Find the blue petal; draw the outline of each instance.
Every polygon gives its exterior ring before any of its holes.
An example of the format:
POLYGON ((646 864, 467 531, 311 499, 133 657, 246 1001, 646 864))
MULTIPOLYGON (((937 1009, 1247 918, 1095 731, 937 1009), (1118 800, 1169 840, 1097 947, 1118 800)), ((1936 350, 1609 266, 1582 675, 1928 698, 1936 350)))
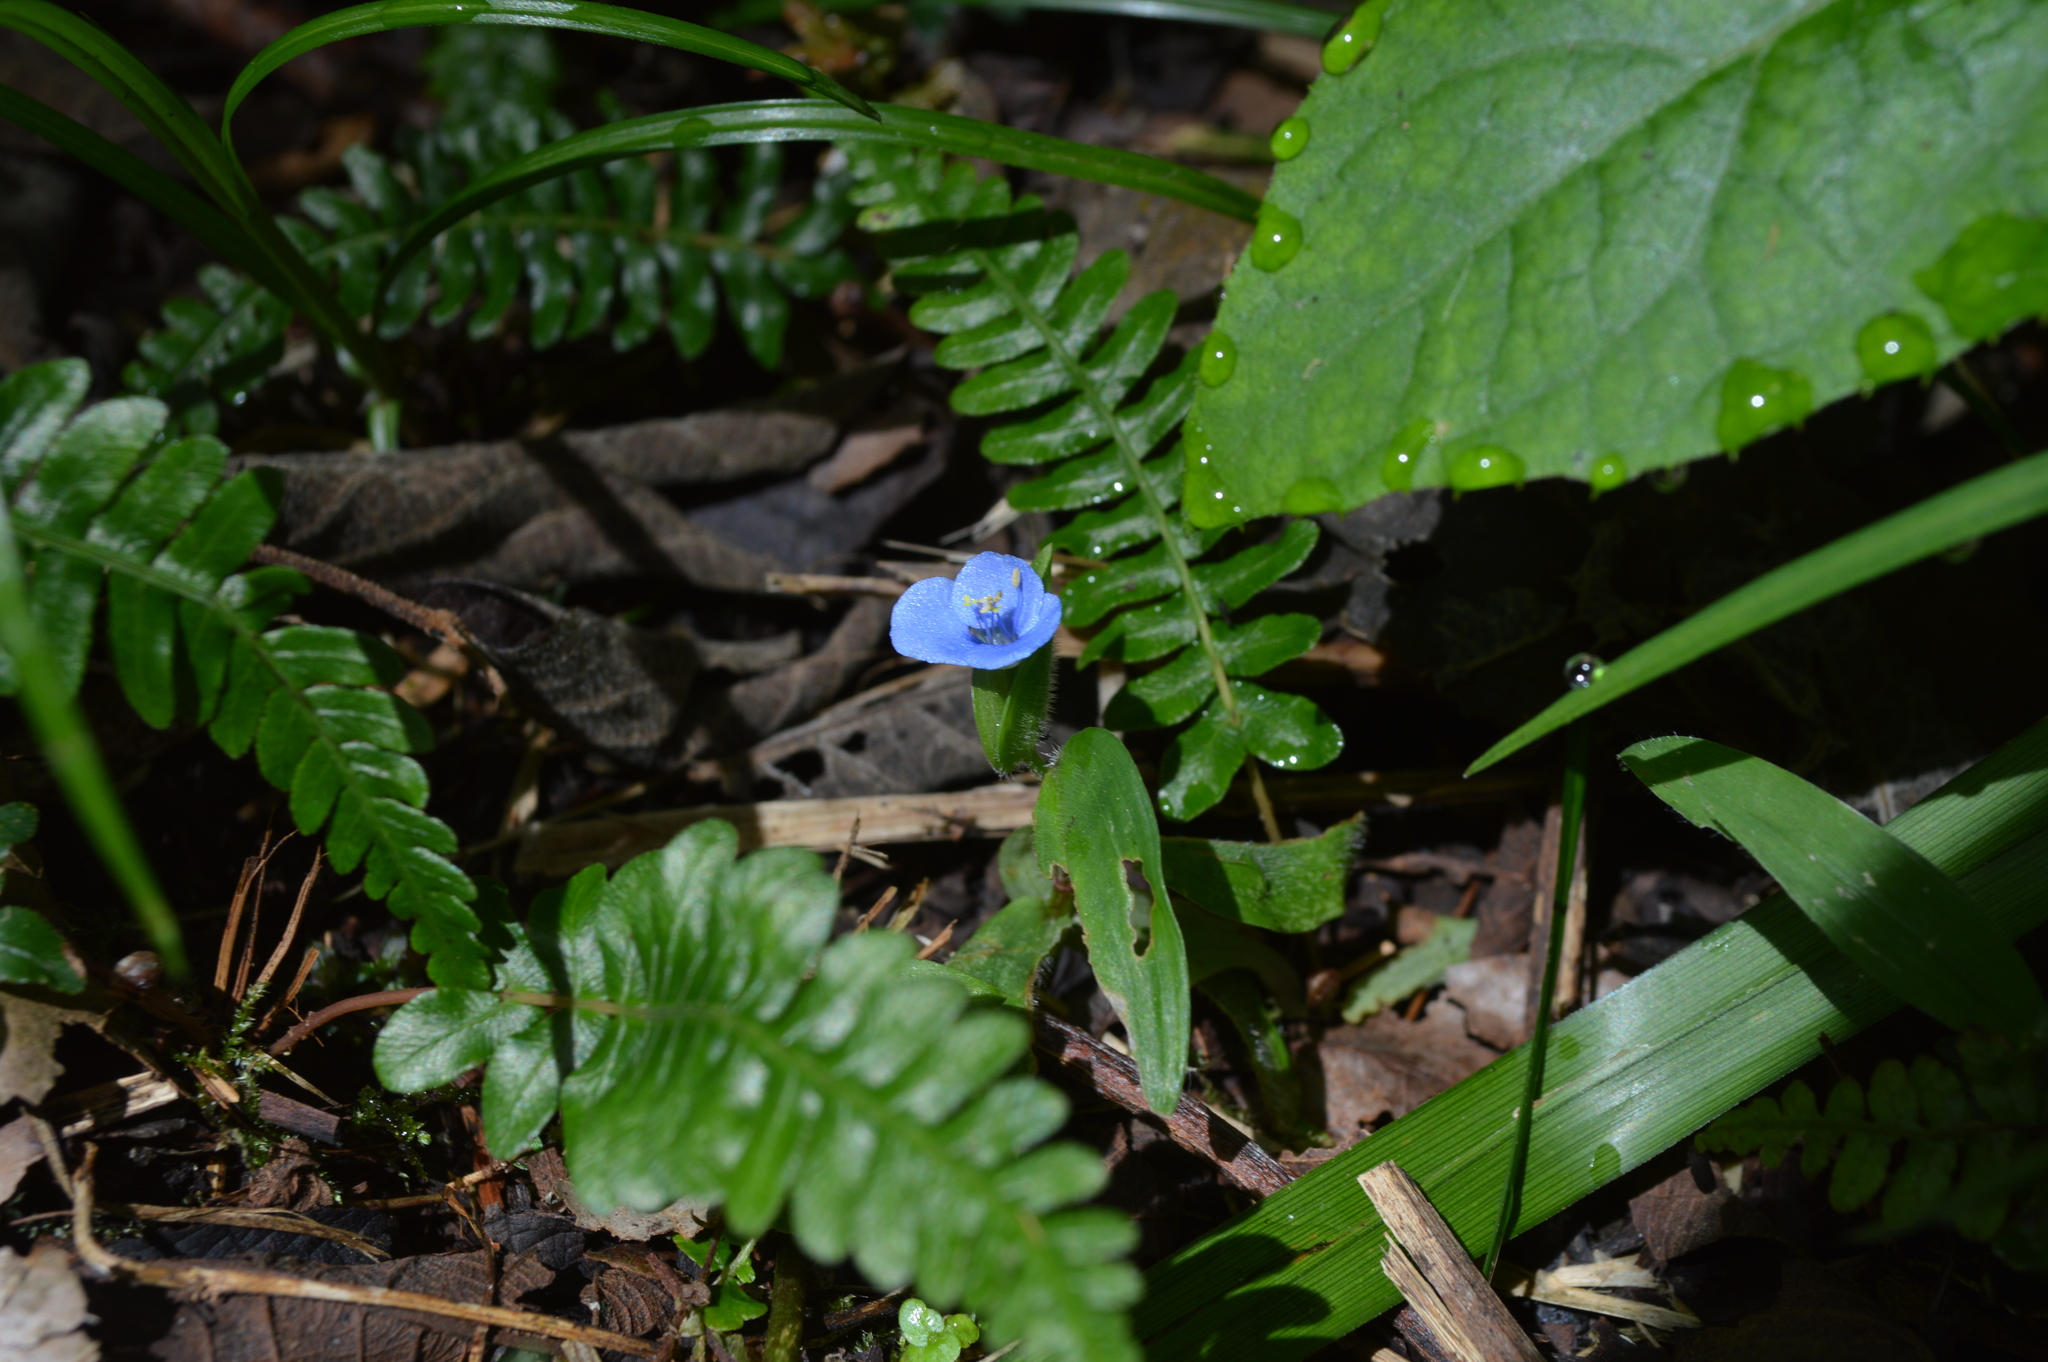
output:
POLYGON ((1048 643, 1056 632, 1062 617, 1062 604, 1057 596, 1045 594, 1037 612, 1037 616, 1013 643, 1000 645, 974 643, 975 659, 968 664, 980 670, 1001 670, 1021 663, 1048 643))
POLYGON ((927 662, 979 667, 979 651, 987 647, 971 637, 953 609, 955 582, 944 578, 928 578, 911 585, 893 607, 891 621, 891 643, 900 654, 927 662))

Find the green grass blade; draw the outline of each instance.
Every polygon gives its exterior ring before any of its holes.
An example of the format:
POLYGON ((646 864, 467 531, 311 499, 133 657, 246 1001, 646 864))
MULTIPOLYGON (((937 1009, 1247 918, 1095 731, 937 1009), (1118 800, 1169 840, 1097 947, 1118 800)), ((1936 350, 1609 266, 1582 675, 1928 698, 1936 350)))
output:
POLYGON ((1983 909, 1950 878, 1895 837, 1825 791, 1769 762, 1702 740, 1668 736, 1639 743, 1621 753, 1621 761, 1659 797, 1693 823, 1719 831, 1748 850, 1846 957, 1897 995, 1957 1031, 1974 1025, 2016 1036, 2028 1031, 2042 1014, 2042 992, 2016 949, 1996 929, 1983 909))
MULTIPOLYGON (((1276 0, 1026 0, 1022 3, 1005 3, 1001 0, 962 0, 968 4, 1018 18, 1030 11, 1069 11, 1260 29, 1322 39, 1342 14, 1276 0)), ((710 21, 714 26, 729 29, 779 22, 783 13, 780 0, 745 0, 715 13, 710 21)), ((873 9, 881 0, 827 0, 819 7, 827 13, 859 13, 873 9)))
POLYGON ((1799 611, 1928 556, 2019 523, 2048 511, 2048 454, 2038 454, 1957 486, 1842 538, 1758 578, 1613 661, 1590 687, 1570 692, 1490 748, 1466 770, 1468 776, 1489 767, 1561 727, 1697 659, 1799 611))
MULTIPOLYGON (((258 276, 321 329, 335 345, 348 351, 384 392, 397 391, 396 371, 374 338, 363 335, 318 275, 280 231, 238 163, 187 102, 116 41, 84 19, 43 0, 0 0, 0 27, 11 28, 47 46, 113 93, 166 147, 225 216, 241 225, 242 238, 209 240, 232 261, 258 276)), ((170 212, 170 204, 151 199, 170 212)))
MULTIPOLYGON (((1547 1053, 1547 1092, 1537 1108, 1518 1230, 1525 1230, 1655 1155, 1818 1054, 1821 1034, 1840 1040, 1893 1011, 1899 1000, 1845 957, 1780 894, 1553 1029, 1547 1053)), ((1268 1199, 1251 1212, 1153 1269, 1135 1319, 1150 1357, 1165 1362, 1196 1356, 1284 1359, 1304 1357, 1400 1301, 1377 1267, 1384 1240, 1382 1226, 1354 1179, 1368 1167, 1393 1158, 1410 1172, 1469 1246, 1483 1246, 1493 1226, 1529 1050, 1525 1045, 1268 1199)), ((2010 939, 2048 919, 2048 900, 2037 891, 2048 862, 2048 725, 2043 721, 1888 825, 1888 831, 1964 885, 2010 939)))
POLYGON ((273 292, 282 291, 255 243, 237 223, 185 185, 83 125, 8 86, 0 84, 0 115, 91 166, 172 218, 222 258, 249 269, 273 292))
POLYGON ((0 499, 0 641, 14 661, 19 683, 18 699, 46 759, 79 820, 112 876, 124 892, 153 946, 174 978, 186 978, 189 967, 175 918, 126 815, 84 718, 63 684, 54 659, 32 617, 21 562, 4 497, 0 499))
POLYGON ((237 108, 263 78, 296 57, 338 41, 402 28, 467 24, 509 24, 593 33, 673 48, 727 61, 790 81, 867 119, 875 116, 869 103, 825 74, 771 49, 692 23, 634 9, 579 0, 499 0, 482 4, 467 0, 382 0, 339 10, 298 26, 261 50, 239 74, 226 99, 222 114, 223 142, 232 148, 231 121, 237 108))
POLYGON ((549 144, 484 174, 413 227, 384 268, 387 281, 433 238, 470 215, 511 194, 586 166, 654 152, 716 146, 804 140, 875 141, 922 147, 1131 188, 1176 199, 1250 222, 1256 215, 1257 197, 1203 172, 1142 154, 1091 146, 954 115, 883 105, 874 121, 827 101, 791 100, 711 106, 606 124, 549 144))
POLYGON ((210 198, 233 216, 243 219, 261 209, 260 200, 213 134, 189 104, 116 40, 82 17, 43 0, 0 0, 0 27, 11 28, 39 42, 79 68, 120 100, 179 161, 210 198))
POLYGON ((1539 989, 1538 1004, 1528 1052, 1522 1096, 1516 1110, 1508 1176, 1483 1274, 1491 1280, 1513 1230, 1521 1201, 1536 1102, 1542 1093, 1554 999, 1579 849, 1580 829, 1585 807, 1591 728, 1582 722, 1572 730, 1560 797, 1560 846, 1544 967, 1539 989))

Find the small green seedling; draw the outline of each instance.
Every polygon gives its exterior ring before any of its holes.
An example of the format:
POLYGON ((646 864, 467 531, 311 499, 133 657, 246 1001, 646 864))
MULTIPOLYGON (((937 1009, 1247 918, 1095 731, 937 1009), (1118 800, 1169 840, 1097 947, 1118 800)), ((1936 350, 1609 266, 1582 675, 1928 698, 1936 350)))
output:
POLYGON ((972 1317, 961 1313, 944 1316, 915 1297, 906 1300, 900 1309, 898 1324, 905 1346, 899 1356, 899 1362, 955 1362, 965 1347, 979 1341, 979 1329, 972 1317))

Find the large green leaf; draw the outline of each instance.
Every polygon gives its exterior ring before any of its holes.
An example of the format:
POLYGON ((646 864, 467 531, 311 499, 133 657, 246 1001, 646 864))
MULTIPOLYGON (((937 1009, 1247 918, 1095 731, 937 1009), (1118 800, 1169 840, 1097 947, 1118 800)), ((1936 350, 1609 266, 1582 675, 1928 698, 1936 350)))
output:
MULTIPOLYGON (((1194 412, 1229 504, 1260 515, 1296 500, 1353 507, 1401 484, 1490 486, 1525 473, 1586 478, 1611 454, 1601 482, 1703 456, 1802 415, 1800 391, 1824 404, 1866 383, 1857 344, 1866 324, 1899 313, 1909 345, 1876 361, 1885 378, 1926 369, 1967 342, 1916 281, 1980 217, 2048 213, 2048 8, 2032 0, 1737 0, 1691 5, 1595 0, 1503 7, 1480 0, 1394 3, 1376 49, 1345 74, 1320 78, 1299 112, 1311 129, 1306 150, 1277 166, 1255 247, 1231 277, 1217 325, 1234 343, 1234 373, 1199 397, 1194 412), (1389 483, 1382 457, 1399 432, 1419 420, 1437 436, 1389 483)), ((1995 241, 1973 246, 1965 273, 1996 281, 1995 241)))
POLYGON ((1894 993, 1955 1029, 1978 1026, 2019 1036, 2041 1016, 2042 993, 2017 950, 2002 936, 1980 905, 1917 852, 1827 792, 1768 762, 1704 740, 1668 736, 1637 743, 1621 754, 1621 761, 1659 797, 1694 823, 1720 831, 1751 853, 1846 957, 1894 993))
POLYGON ((1337 824, 1318 837, 1285 840, 1277 843, 1246 843, 1214 839, 1170 837, 1161 839, 1166 873, 1175 894, 1183 895, 1213 914, 1242 923, 1284 933, 1305 933, 1343 914, 1350 860, 1364 834, 1361 816, 1337 824))
MULTIPOLYGON (((1550 1034, 1544 1098, 1536 1108, 1518 1229, 1527 1229, 1686 1137, 1716 1116, 1819 1054, 1822 1035, 1839 1040, 1893 1011, 1899 999, 1853 966, 1784 896, 1775 896, 1620 990, 1561 1022, 1550 1034)), ((1196 1357, 1303 1358, 1400 1301, 1377 1266, 1385 1243, 1381 1222, 1354 1179, 1368 1167, 1392 1159, 1413 1175, 1469 1248, 1484 1249, 1497 1215, 1527 1058, 1524 1046, 1274 1195, 1246 1215, 1153 1269, 1136 1320, 1149 1357, 1164 1362, 1196 1357)), ((1888 825, 1888 831, 1962 885, 1992 915, 2008 940, 2048 919, 2048 901, 2037 890, 2048 861, 2048 721, 2031 729, 1888 825)))
POLYGON ((885 1291, 914 1280, 925 1298, 975 1309, 998 1342, 1023 1337, 1042 1355, 1085 1362, 1128 1362, 1134 1352, 1122 1314, 1138 1283, 1118 1258, 1134 1238, 1129 1225, 1109 1210, 1077 1207, 1106 1181, 1099 1158, 1075 1144, 1042 1144, 1066 1120, 1066 1102, 1047 1083, 1012 1072, 1029 1045, 1029 1025, 1005 1008, 970 1008, 959 986, 905 974, 913 947, 903 934, 875 931, 828 942, 839 893, 812 853, 780 848, 737 858, 733 826, 707 819, 608 878, 599 866, 537 900, 523 940, 505 956, 491 990, 442 988, 405 1005, 378 1037, 378 1077, 397 1090, 421 1090, 488 1063, 482 1101, 488 1143, 508 1153, 531 1144, 559 1103, 564 1152, 581 1194, 598 1204, 657 1208, 685 1194, 723 1201, 729 1226, 742 1238, 785 1222, 805 1254, 827 1263, 848 1256, 885 1291))
POLYGON ((1126 1027, 1148 1105, 1161 1115, 1173 1111, 1182 1090, 1191 1023, 1188 964, 1180 928, 1168 899, 1159 834, 1150 799, 1128 750, 1108 729, 1089 728, 1070 739, 1043 785, 1034 815, 1035 842, 1042 868, 1062 867, 1072 885, 1074 903, 1096 978, 1126 1027), (1142 903, 1130 880, 1134 869, 1150 892, 1150 904, 1142 903), (1138 921, 1146 923, 1147 934, 1141 939, 1138 921))
POLYGON ((1586 687, 1572 690, 1490 748, 1467 771, 1468 776, 1492 765, 1560 727, 1726 645, 1808 607, 1916 561, 2048 512, 2048 453, 2042 453, 1975 478, 1837 540, 1757 578, 1589 675, 1586 687))

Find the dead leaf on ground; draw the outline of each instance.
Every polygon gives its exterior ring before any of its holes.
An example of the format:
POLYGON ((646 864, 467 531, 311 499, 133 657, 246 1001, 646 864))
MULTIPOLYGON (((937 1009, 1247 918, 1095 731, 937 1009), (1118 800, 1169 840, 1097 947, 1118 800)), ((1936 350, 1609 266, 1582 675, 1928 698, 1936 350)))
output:
POLYGON ((838 493, 859 483, 894 462, 904 451, 926 439, 922 421, 900 422, 884 425, 864 421, 865 428, 848 431, 830 458, 812 467, 807 476, 808 483, 817 491, 828 494, 838 493))
POLYGON ((1361 1025, 1331 1027, 1315 1048, 1321 1067, 1326 1131, 1341 1149, 1354 1143, 1382 1118, 1398 1118, 1489 1063, 1497 1054, 1467 1036, 1462 1009, 1438 1000, 1417 1021, 1409 1022, 1390 1010, 1373 1016, 1361 1025))
MULTIPOLYGON (((169 1332, 149 1350, 161 1362, 274 1362, 278 1359, 318 1359, 322 1362, 463 1362, 478 1326, 456 1318, 300 1298, 234 1295, 214 1301, 186 1300, 179 1308, 169 1332)), ((516 1305, 552 1284, 555 1274, 529 1257, 507 1258, 493 1294, 484 1251, 442 1256, 422 1256, 345 1268, 256 1258, 252 1263, 312 1279, 416 1292, 472 1304, 516 1305)), ((493 1331, 502 1342, 519 1336, 493 1331)))
POLYGON ((250 1175, 245 1196, 239 1204, 250 1209, 277 1208, 303 1212, 334 1204, 334 1195, 304 1141, 296 1137, 287 1137, 275 1147, 269 1160, 250 1175))
POLYGON ((893 602, 867 597, 853 602, 822 648, 808 656, 768 674, 737 682, 720 696, 712 697, 700 719, 702 734, 692 751, 729 751, 749 745, 811 717, 843 691, 883 653, 882 640, 887 629, 893 602))
POLYGON ((0 1126, 0 1204, 7 1202, 14 1194, 26 1173, 43 1159, 44 1153, 40 1140, 28 1116, 22 1115, 0 1126))
POLYGON ((45 1004, 16 993, 0 993, 0 1106, 18 1098, 31 1105, 41 1102, 65 1070, 55 1057, 54 1049, 64 1025, 77 1024, 99 1029, 105 1019, 99 1014, 45 1004))
POLYGON ((631 1336, 644 1336, 666 1326, 676 1311, 675 1301, 667 1289, 653 1279, 616 1267, 603 1267, 593 1280, 582 1288, 578 1298, 592 1311, 592 1322, 600 1327, 631 1336))
POLYGON ((0 1357, 13 1362, 92 1362, 100 1357, 99 1345, 84 1329, 97 1321, 88 1311, 86 1297, 66 1251, 51 1239, 39 1240, 25 1257, 0 1246, 0 1357))
POLYGON ((1676 1362, 1933 1362, 1933 1354, 1910 1328, 1885 1316, 1876 1302, 1828 1265, 1796 1260, 1784 1263, 1781 1294, 1772 1308, 1747 1318, 1737 1327, 1708 1329, 1678 1339, 1676 1362))
POLYGON ((1644 1238, 1645 1259, 1663 1265, 1696 1250, 1728 1238, 1776 1238, 1776 1231, 1765 1215, 1718 1181, 1713 1191, 1702 1193, 1690 1170, 1682 1170, 1629 1201, 1631 1221, 1644 1238))
POLYGON ((1498 955, 1455 963, 1444 971, 1445 997, 1463 1010, 1466 1030, 1470 1036, 1504 1052, 1522 1042, 1529 1003, 1529 956, 1525 955, 1498 955))
POLYGON ((709 1203, 680 1200, 660 1210, 645 1213, 621 1206, 601 1216, 583 1203, 576 1192, 560 1152, 546 1148, 525 1161, 537 1192, 544 1200, 558 1205, 581 1229, 606 1232, 623 1241, 640 1242, 680 1233, 693 1237, 704 1229, 710 1209, 709 1203))
POLYGON ((784 731, 750 749, 742 759, 749 773, 779 778, 788 796, 835 798, 874 794, 934 792, 990 778, 990 769, 977 735, 972 712, 971 674, 967 668, 945 666, 926 669, 843 701, 810 722, 784 731))

